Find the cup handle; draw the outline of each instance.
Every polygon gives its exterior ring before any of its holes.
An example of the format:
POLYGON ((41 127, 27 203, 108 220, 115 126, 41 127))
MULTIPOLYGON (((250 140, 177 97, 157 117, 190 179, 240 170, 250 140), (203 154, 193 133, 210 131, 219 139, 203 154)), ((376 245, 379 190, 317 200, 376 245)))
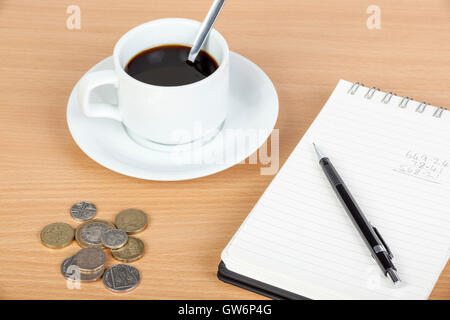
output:
POLYGON ((102 118, 110 118, 121 122, 122 120, 118 106, 106 103, 90 103, 89 100, 92 91, 96 88, 103 85, 113 85, 116 89, 118 86, 118 78, 114 70, 106 70, 86 74, 80 81, 78 89, 78 102, 83 112, 87 117, 102 118))

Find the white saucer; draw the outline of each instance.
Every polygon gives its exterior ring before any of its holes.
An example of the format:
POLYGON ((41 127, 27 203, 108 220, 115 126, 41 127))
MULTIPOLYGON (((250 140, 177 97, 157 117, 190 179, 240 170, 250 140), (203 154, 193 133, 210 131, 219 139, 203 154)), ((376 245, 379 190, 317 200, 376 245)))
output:
MULTIPOLYGON (((230 68, 231 104, 229 114, 220 133, 211 141, 206 143, 202 142, 195 148, 188 150, 173 152, 156 151, 142 146, 133 141, 127 134, 122 124, 116 121, 107 119, 89 118, 83 115, 77 101, 76 94, 78 83, 73 89, 68 102, 67 113, 67 122, 73 138, 80 148, 92 159, 110 170, 132 177, 150 180, 169 181, 185 180, 197 178, 217 173, 243 161, 252 154, 267 140, 275 125, 278 114, 278 99, 276 91, 271 81, 260 68, 247 59, 231 51, 230 56, 230 68)), ((92 100, 116 104, 116 95, 113 88, 105 86, 97 89, 93 94, 92 100)), ((93 67, 89 72, 107 69, 113 69, 113 62, 112 57, 108 57, 93 67)))

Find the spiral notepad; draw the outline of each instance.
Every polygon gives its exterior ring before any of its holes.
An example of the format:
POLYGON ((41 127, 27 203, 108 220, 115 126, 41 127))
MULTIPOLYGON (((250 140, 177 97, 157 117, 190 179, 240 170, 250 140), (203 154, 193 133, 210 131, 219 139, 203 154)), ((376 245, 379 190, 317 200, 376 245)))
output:
POLYGON ((259 288, 266 286, 281 290, 285 296, 319 299, 424 299, 428 297, 449 257, 450 232, 450 125, 449 114, 444 108, 417 102, 407 97, 401 97, 356 83, 341 80, 322 110, 245 221, 222 253, 222 260, 227 270, 244 278, 244 282, 254 281, 259 288), (331 159, 367 217, 382 234, 395 256, 394 262, 404 283, 403 287, 397 288, 382 274, 334 193, 319 166, 311 142, 316 142, 331 159))

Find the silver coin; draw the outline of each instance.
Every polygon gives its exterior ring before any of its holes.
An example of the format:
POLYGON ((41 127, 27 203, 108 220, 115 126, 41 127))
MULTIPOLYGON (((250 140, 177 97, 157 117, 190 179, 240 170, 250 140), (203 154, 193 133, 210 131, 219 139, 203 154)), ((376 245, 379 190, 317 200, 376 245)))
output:
POLYGON ((102 235, 101 240, 103 245, 108 248, 113 249, 117 249, 122 247, 126 244, 128 240, 128 236, 126 232, 120 229, 112 229, 105 231, 102 235))
POLYGON ((73 264, 79 267, 82 272, 95 272, 103 268, 105 264, 106 260, 106 255, 101 249, 97 248, 84 248, 79 251, 73 258, 73 264))
POLYGON ((106 270, 103 276, 103 282, 106 287, 110 290, 114 292, 127 292, 132 290, 137 287, 140 281, 140 274, 138 270, 134 267, 130 265, 124 264, 119 264, 111 267, 106 270))
POLYGON ((90 282, 98 280, 102 276, 104 272, 103 268, 96 272, 90 272, 86 273, 81 271, 77 265, 73 264, 73 258, 76 256, 70 256, 69 258, 65 259, 61 265, 61 272, 65 279, 72 281, 90 282))
POLYGON ((104 232, 105 232, 111 229, 109 226, 101 223, 92 223, 83 228, 81 232, 81 236, 82 240, 83 240, 90 245, 98 245, 102 244, 101 238, 104 232))
POLYGON ((71 216, 76 220, 81 221, 86 221, 91 219, 95 216, 97 211, 96 207, 93 203, 84 201, 76 203, 71 207, 70 212, 71 216))

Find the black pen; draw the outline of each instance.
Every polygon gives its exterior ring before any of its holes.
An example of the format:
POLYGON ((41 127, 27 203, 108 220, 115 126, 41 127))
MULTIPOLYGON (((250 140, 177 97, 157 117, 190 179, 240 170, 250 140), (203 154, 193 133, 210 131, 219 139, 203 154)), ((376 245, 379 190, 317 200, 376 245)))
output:
POLYGON ((392 253, 380 234, 377 229, 368 222, 361 210, 343 181, 334 167, 328 158, 322 155, 317 146, 313 143, 316 152, 319 159, 319 163, 335 192, 364 241, 370 251, 372 256, 382 270, 385 276, 390 277, 394 284, 398 284, 401 282, 396 269, 392 262, 393 257, 392 253))

